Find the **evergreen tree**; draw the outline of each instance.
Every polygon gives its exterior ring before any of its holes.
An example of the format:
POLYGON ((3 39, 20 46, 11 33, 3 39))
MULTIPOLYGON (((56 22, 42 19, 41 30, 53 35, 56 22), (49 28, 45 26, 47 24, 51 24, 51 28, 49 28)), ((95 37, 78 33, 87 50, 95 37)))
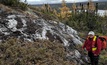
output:
POLYGON ((98 11, 98 3, 96 3, 96 15, 98 11))

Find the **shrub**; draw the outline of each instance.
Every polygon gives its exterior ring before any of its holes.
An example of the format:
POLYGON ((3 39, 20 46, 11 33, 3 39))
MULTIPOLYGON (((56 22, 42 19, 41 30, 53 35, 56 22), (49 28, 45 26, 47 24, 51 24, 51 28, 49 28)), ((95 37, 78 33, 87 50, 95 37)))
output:
POLYGON ((18 3, 19 5, 19 0, 1 0, 0 2, 4 4, 5 5, 13 6, 17 6, 18 3))
POLYGON ((34 65, 32 64, 39 65, 70 65, 70 62, 68 61, 66 61, 65 57, 66 53, 64 48, 62 44, 58 43, 56 43, 48 41, 40 41, 42 40, 33 43, 29 42, 25 42, 19 41, 16 39, 10 39, 4 43, 0 43, 0 65, 5 65, 3 64, 8 65, 34 65))
POLYGON ((22 9, 22 10, 26 10, 27 8, 27 4, 26 4, 22 2, 19 1, 21 0, 0 0, 0 4, 1 3, 8 6, 16 7, 22 9))
POLYGON ((28 5, 24 3, 20 2, 19 4, 19 8, 23 10, 27 10, 28 5))

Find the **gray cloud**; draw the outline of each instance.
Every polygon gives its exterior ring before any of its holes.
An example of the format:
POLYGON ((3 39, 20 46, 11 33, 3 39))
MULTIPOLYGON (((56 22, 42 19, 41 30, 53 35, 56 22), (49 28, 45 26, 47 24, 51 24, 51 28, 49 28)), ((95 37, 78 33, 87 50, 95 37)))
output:
POLYGON ((57 3, 62 1, 60 0, 41 0, 41 2, 46 3, 57 3))
MULTIPOLYGON (((48 4, 55 3, 61 3, 63 1, 61 0, 32 0, 34 1, 30 0, 27 0, 29 4, 43 4, 50 3, 48 4)), ((89 1, 87 0, 64 0, 67 2, 74 2, 85 1, 89 1)), ((92 0, 95 1, 99 1, 97 0, 92 0)), ((23 0, 23 1, 24 1, 25 0, 23 0)))
POLYGON ((38 1, 28 1, 29 4, 39 4, 52 3, 61 3, 61 0, 40 0, 38 1))

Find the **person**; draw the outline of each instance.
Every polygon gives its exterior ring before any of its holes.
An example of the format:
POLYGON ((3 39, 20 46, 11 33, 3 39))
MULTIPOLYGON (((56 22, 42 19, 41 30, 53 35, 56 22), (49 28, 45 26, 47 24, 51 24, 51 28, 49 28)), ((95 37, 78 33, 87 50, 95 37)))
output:
POLYGON ((94 35, 96 34, 92 31, 91 30, 88 34, 88 36, 83 45, 82 48, 83 50, 85 48, 88 52, 89 60, 90 58, 91 65, 98 65, 99 57, 101 50, 101 40, 94 35))

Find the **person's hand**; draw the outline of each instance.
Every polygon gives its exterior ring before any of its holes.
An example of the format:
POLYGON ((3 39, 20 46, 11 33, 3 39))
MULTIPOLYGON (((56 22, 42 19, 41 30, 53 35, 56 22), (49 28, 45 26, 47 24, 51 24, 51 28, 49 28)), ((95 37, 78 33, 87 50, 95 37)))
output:
POLYGON ((94 54, 94 56, 99 56, 96 54, 94 54))

